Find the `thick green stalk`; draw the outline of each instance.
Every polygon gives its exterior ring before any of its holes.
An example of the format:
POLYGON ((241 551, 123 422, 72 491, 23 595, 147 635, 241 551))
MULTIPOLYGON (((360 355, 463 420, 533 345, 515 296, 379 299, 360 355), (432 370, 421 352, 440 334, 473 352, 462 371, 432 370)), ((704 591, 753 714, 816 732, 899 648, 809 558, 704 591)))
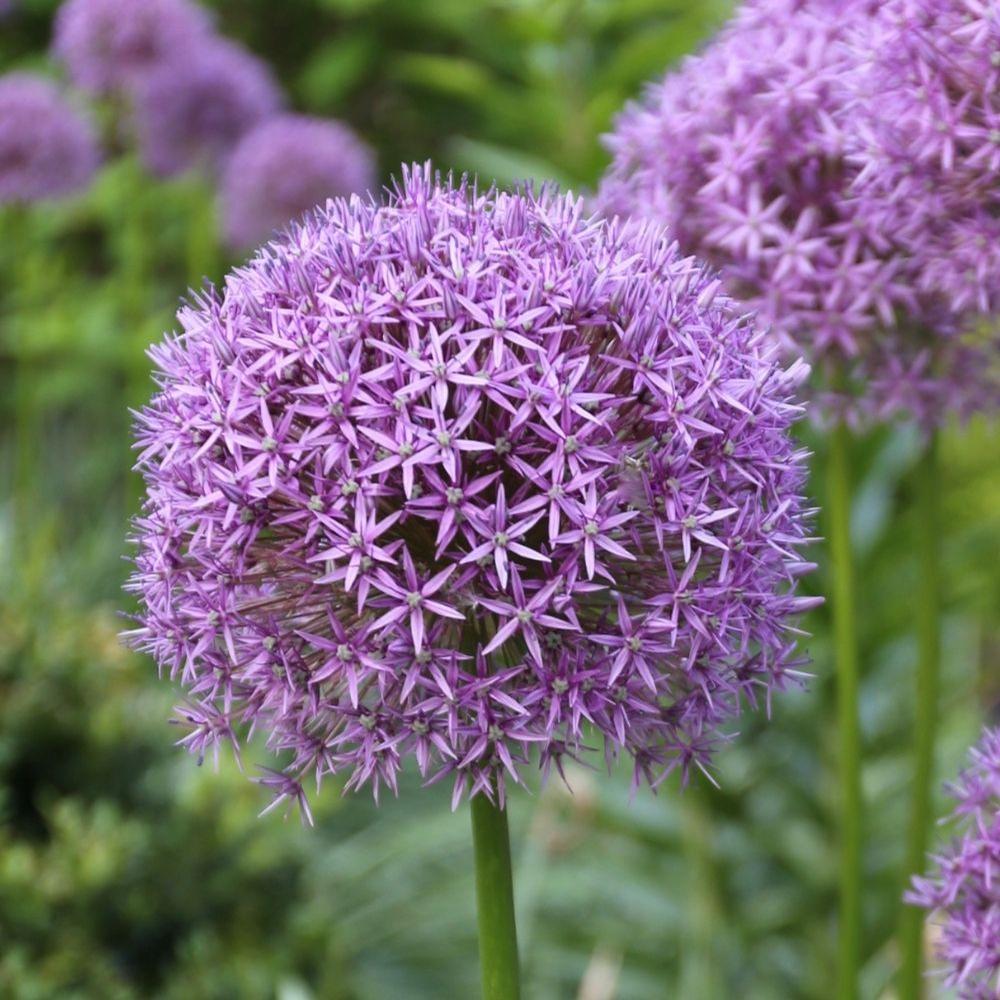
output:
POLYGON ((859 710, 859 672, 853 561, 850 534, 851 496, 850 458, 851 435, 846 425, 841 421, 831 433, 827 490, 827 531, 832 579, 831 599, 837 695, 840 803, 840 912, 837 989, 838 1000, 857 1000, 861 942, 862 832, 861 756, 859 710))
POLYGON ((707 789, 694 782, 677 796, 677 806, 680 813, 682 848, 689 880, 686 898, 688 916, 685 922, 685 937, 681 954, 680 996, 703 998, 723 997, 726 993, 719 958, 718 932, 725 918, 719 896, 711 802, 707 789))
MULTIPOLYGON (((941 650, 940 618, 941 610, 941 580, 939 547, 940 527, 940 475, 937 434, 931 434, 915 475, 916 533, 914 545, 918 560, 919 574, 915 595, 916 627, 918 650, 914 728, 914 766, 905 878, 924 871, 932 815, 932 794, 941 650)), ((917 1000, 922 995, 923 909, 903 905, 899 931, 902 960, 899 981, 899 996, 904 1000, 917 1000)))
POLYGON ((514 911, 512 871, 506 810, 490 801, 480 793, 472 799, 471 808, 476 875, 476 893, 483 1000, 518 1000, 520 995, 518 955, 514 911))

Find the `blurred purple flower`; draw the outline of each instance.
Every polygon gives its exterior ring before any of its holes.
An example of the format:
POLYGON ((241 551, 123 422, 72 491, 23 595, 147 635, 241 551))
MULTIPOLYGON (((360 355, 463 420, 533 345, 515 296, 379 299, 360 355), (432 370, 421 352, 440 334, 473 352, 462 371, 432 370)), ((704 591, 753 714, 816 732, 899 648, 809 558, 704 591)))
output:
MULTIPOLYGON (((888 222, 886 207, 859 195, 854 80, 860 72, 856 40, 872 32, 876 0, 753 0, 744 4, 713 44, 648 90, 642 102, 625 109, 608 141, 615 159, 601 187, 600 204, 604 212, 647 216, 666 222, 686 252, 697 253, 724 270, 730 291, 758 310, 785 343, 836 369, 846 368, 861 391, 860 407, 883 415, 906 410, 935 422, 948 407, 961 406, 968 387, 962 378, 968 366, 954 357, 955 323, 951 301, 918 282, 910 250, 897 239, 897 228, 888 222)), ((873 102, 881 102, 881 91, 869 88, 873 102)))
POLYGON ((221 39, 212 39, 181 55, 177 60, 163 64, 146 75, 136 90, 136 123, 141 153, 148 167, 157 175, 170 176, 193 167, 217 168, 245 133, 279 109, 283 100, 280 91, 266 64, 238 45, 221 39))
POLYGON ((272 750, 290 755, 285 777, 266 779, 287 802, 297 801, 302 779, 351 770, 347 786, 395 787, 402 761, 411 756, 424 776, 454 778, 454 800, 515 780, 535 749, 544 772, 581 752, 590 731, 603 737, 606 755, 631 755, 636 781, 658 782, 673 768, 705 767, 721 723, 796 677, 792 618, 814 601, 794 594, 810 514, 801 498, 805 456, 788 434, 805 365, 776 365, 767 338, 718 291, 718 279, 678 253, 658 227, 617 226, 582 218, 582 202, 550 190, 507 194, 439 178, 428 166, 404 169, 402 183, 383 205, 355 198, 331 201, 179 314, 184 332, 153 350, 161 390, 139 417, 138 439, 148 496, 136 525, 137 563, 130 585, 142 608, 131 642, 180 680, 196 704, 190 745, 201 755, 246 723, 266 733, 272 750))
POLYGON ((226 236, 231 246, 241 250, 258 243, 312 207, 323 204, 328 198, 366 193, 373 186, 375 179, 374 158, 370 149, 346 126, 338 122, 285 113, 268 120, 244 136, 228 161, 222 183, 222 201, 226 236))
POLYGON ((931 878, 913 878, 913 889, 905 896, 909 903, 935 911, 941 922, 941 936, 938 943, 939 957, 949 966, 947 985, 957 989, 964 1000, 994 1000, 1000 988, 1000 730, 985 730, 979 744, 970 751, 970 766, 949 789, 955 804, 951 819, 960 824, 963 833, 945 851, 934 857, 936 869, 931 878))
POLYGON ((73 194, 89 183, 99 163, 99 153, 94 135, 88 123, 64 98, 49 80, 24 73, 12 73, 0 78, 0 203, 29 202, 73 194))
POLYGON ((202 9, 187 0, 66 0, 57 13, 54 31, 54 53, 66 66, 72 81, 81 88, 96 93, 106 93, 131 88, 147 73, 166 62, 182 56, 209 34, 210 21, 202 9))
POLYGON ((915 285, 924 295, 949 304, 958 362, 966 369, 951 379, 966 407, 998 405, 996 317, 1000 307, 1000 6, 980 0, 891 0, 882 5, 873 29, 858 35, 856 56, 864 67, 854 80, 857 99, 850 112, 857 123, 855 153, 862 174, 859 184, 867 212, 874 214, 908 253, 915 285), (982 316, 993 317, 992 339, 977 331, 982 316), (977 387, 988 396, 971 396, 977 387))

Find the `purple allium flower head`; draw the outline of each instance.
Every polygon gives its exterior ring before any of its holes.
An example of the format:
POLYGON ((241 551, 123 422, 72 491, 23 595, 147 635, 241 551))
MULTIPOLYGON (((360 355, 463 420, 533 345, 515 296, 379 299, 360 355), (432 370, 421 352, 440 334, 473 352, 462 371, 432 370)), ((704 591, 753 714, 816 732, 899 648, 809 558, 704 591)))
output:
POLYGON ((934 910, 941 921, 941 935, 938 945, 939 956, 948 966, 948 986, 958 987, 959 995, 967 1000, 994 1000, 1000 993, 1000 730, 985 730, 979 744, 970 751, 970 766, 949 789, 955 804, 951 819, 961 825, 961 835, 946 850, 934 858, 936 870, 930 878, 914 878, 912 891, 906 897, 911 904, 934 910))
POLYGON ((180 313, 183 332, 152 351, 161 390, 139 417, 138 438, 148 496, 136 527, 138 554, 130 585, 142 607, 132 641, 187 687, 188 746, 202 754, 249 723, 287 758, 284 781, 265 779, 290 803, 302 778, 350 770, 349 786, 396 787, 398 769, 408 756, 427 777, 452 776, 456 800, 518 778, 534 747, 545 772, 599 734, 608 755, 631 754, 637 782, 707 761, 719 724, 796 674, 789 619, 812 601, 793 594, 809 517, 801 496, 805 459, 788 434, 799 409, 792 397, 805 365, 776 365, 769 340, 718 291, 718 279, 678 253, 661 229, 586 221, 581 202, 553 191, 504 193, 434 175, 429 166, 404 169, 402 184, 383 202, 332 200, 180 313))
POLYGON ((68 195, 77 192, 89 183, 98 165, 99 155, 95 137, 88 123, 70 106, 52 83, 44 78, 24 73, 12 73, 0 78, 0 204, 12 202, 28 202, 68 195))
POLYGON ((222 202, 226 235, 231 247, 243 249, 256 244, 306 211, 330 198, 364 193, 372 187, 375 179, 374 158, 370 149, 346 126, 338 122, 292 114, 285 114, 271 118, 244 136, 227 162, 222 184, 222 202))
POLYGON ((187 0, 66 0, 59 10, 55 23, 53 48, 56 55, 65 65, 73 82, 81 88, 96 93, 107 93, 130 88, 154 68, 183 54, 209 34, 210 20, 202 9, 187 0))
POLYGON ((955 328, 949 303, 918 288, 910 256, 879 204, 858 195, 853 80, 859 69, 856 49, 848 42, 870 29, 878 3, 873 0, 755 0, 745 3, 713 44, 648 90, 642 102, 625 109, 608 141, 615 158, 599 195, 603 211, 652 217, 666 222, 686 252, 697 253, 724 270, 730 291, 754 306, 781 338, 818 361, 849 370, 858 385, 868 384, 860 407, 882 413, 906 409, 933 417, 950 402, 951 389, 962 382, 957 361, 949 362, 955 328))
POLYGON ((278 110, 282 102, 281 93, 268 68, 263 62, 238 45, 221 39, 213 39, 199 45, 173 62, 165 63, 148 74, 137 89, 136 116, 141 153, 149 168, 159 175, 170 176, 192 167, 217 167, 245 133, 278 110))
MULTIPOLYGON (((926 296, 950 304, 953 327, 958 335, 976 326, 982 316, 996 317, 1000 308, 1000 6, 981 0, 890 0, 882 5, 873 30, 858 34, 858 57, 864 69, 853 78, 859 100, 850 110, 856 123, 857 160, 861 168, 860 188, 868 201, 865 209, 877 214, 909 254, 916 287, 926 296)), ((952 382, 991 391, 989 359, 996 356, 998 341, 982 338, 955 348, 963 350, 968 370, 952 382)), ((992 400, 979 399, 979 405, 997 404, 997 384, 992 382, 992 400)))

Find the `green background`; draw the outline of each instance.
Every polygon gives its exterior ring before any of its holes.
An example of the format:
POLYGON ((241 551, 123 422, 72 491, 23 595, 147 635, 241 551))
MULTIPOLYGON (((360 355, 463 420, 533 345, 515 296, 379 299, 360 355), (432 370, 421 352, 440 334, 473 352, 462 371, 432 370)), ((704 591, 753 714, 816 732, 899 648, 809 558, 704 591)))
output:
MULTIPOLYGON (((177 695, 148 662, 119 647, 127 521, 140 489, 129 473, 129 406, 152 391, 144 349, 170 327, 177 299, 204 273, 219 281, 228 263, 215 243, 212 188, 197 177, 156 183, 127 155, 110 159, 90 192, 71 202, 0 215, 0 996, 19 998, 465 998, 477 992, 469 815, 450 812, 447 788, 420 789, 413 776, 378 809, 365 796, 344 798, 331 782, 315 802, 316 830, 276 814, 257 819, 268 798, 224 755, 217 772, 175 749, 167 720, 177 695), (30 434, 29 461, 14 462, 18 434, 30 434)), ((674 784, 630 799, 627 772, 571 771, 572 795, 559 784, 514 793, 511 808, 518 915, 528 999, 825 998, 831 994, 836 908, 836 760, 828 617, 822 609, 809 620, 815 679, 809 690, 776 697, 770 719, 748 712, 718 762, 719 791, 699 780, 682 796, 674 784)), ((507 0, 231 0, 216 4, 220 30, 247 43, 276 69, 296 108, 347 120, 376 148, 384 180, 405 160, 423 159, 496 179, 553 178, 585 191, 607 162, 598 139, 625 100, 709 33, 727 12, 723 0, 507 0)), ((897 426, 857 440, 855 538, 860 561, 866 802, 865 997, 885 996, 897 960, 892 937, 902 888, 912 711, 913 467, 920 449, 914 429, 897 426)), ((946 430, 944 441, 945 668, 938 778, 949 778, 1000 699, 998 662, 1000 451, 994 427, 975 422, 946 430)), ((0 66, 53 70, 46 56, 54 2, 25 0, 0 29, 0 66)), ((823 496, 824 436, 801 428, 816 457, 812 495, 823 496)), ((822 569, 809 585, 824 592, 822 569)))

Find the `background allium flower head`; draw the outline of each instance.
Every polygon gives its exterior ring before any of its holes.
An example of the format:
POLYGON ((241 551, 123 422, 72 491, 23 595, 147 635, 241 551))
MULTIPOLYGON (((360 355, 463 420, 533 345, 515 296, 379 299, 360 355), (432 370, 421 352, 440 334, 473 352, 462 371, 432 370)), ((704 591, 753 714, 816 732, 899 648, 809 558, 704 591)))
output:
POLYGON ((257 244, 310 208, 324 203, 328 198, 366 193, 375 183, 374 155, 350 128, 338 122, 300 115, 284 114, 267 120, 244 137, 227 162, 222 185, 222 201, 226 236, 231 246, 241 249, 257 244))
MULTIPOLYGON (((950 305, 958 335, 976 326, 980 316, 991 316, 994 326, 1000 309, 1000 5, 980 0, 890 0, 881 6, 874 28, 857 36, 858 56, 865 68, 854 78, 858 100, 851 112, 860 126, 857 131, 857 160, 861 168, 861 188, 868 201, 865 209, 881 214, 884 226, 907 248, 918 290, 950 305)), ((996 370, 988 371, 999 346, 995 337, 968 344, 965 354, 968 371, 960 384, 992 391, 992 406, 997 404, 996 370)))
POLYGON ((218 167, 244 134, 281 107, 282 95, 266 64, 240 46, 221 39, 213 39, 198 46, 175 61, 164 64, 147 75, 137 90, 136 121, 141 153, 149 168, 157 174, 168 176, 192 167, 218 167))
POLYGON ((132 640, 188 688, 188 745, 200 753, 250 722, 291 758, 284 774, 266 778, 281 797, 300 798, 302 777, 351 770, 348 787, 395 785, 401 762, 411 756, 427 777, 454 776, 455 798, 518 779, 534 747, 544 769, 582 751, 588 726, 603 738, 607 754, 630 753, 638 780, 707 760, 719 723, 795 675, 789 618, 811 601, 793 594, 808 517, 800 495, 805 459, 788 435, 803 365, 779 368, 762 333, 717 292, 716 278, 679 254, 659 228, 623 228, 581 218, 582 203, 551 191, 506 194, 436 177, 428 166, 411 168, 387 202, 333 200, 179 314, 183 333, 153 350, 161 390, 140 416, 137 435, 149 494, 137 526, 138 555, 131 587, 143 606, 132 640))
POLYGON ((52 83, 43 78, 24 73, 13 73, 0 78, 0 204, 12 202, 28 202, 72 194, 87 185, 98 165, 99 155, 94 135, 88 123, 70 106, 52 83))
POLYGON ((91 92, 106 93, 130 88, 151 70, 187 51, 209 33, 210 22, 206 13, 196 4, 183 0, 66 0, 59 9, 54 28, 54 53, 65 64, 73 83, 91 92))
POLYGON ((731 291, 754 306, 783 340, 817 360, 846 368, 865 389, 864 408, 885 413, 907 408, 925 416, 949 404, 952 389, 961 383, 960 363, 948 364, 938 355, 950 352, 954 325, 947 305, 934 295, 920 295, 906 248, 898 244, 880 206, 857 195, 852 80, 859 70, 856 51, 847 40, 869 31, 878 3, 871 0, 760 0, 744 4, 710 47, 649 88, 641 103, 626 107, 608 141, 615 158, 600 192, 604 212, 649 216, 666 222, 685 251, 701 255, 724 270, 731 291), (930 362, 950 372, 950 378, 938 379, 930 362))
POLYGON ((979 743, 970 753, 970 766, 949 789, 955 804, 951 819, 961 825, 962 833, 946 850, 934 858, 936 870, 930 878, 914 878, 907 902, 936 911, 941 923, 941 935, 938 945, 939 956, 949 967, 947 982, 949 986, 958 987, 960 996, 969 1000, 994 1000, 1000 992, 1000 730, 986 730, 979 743))

